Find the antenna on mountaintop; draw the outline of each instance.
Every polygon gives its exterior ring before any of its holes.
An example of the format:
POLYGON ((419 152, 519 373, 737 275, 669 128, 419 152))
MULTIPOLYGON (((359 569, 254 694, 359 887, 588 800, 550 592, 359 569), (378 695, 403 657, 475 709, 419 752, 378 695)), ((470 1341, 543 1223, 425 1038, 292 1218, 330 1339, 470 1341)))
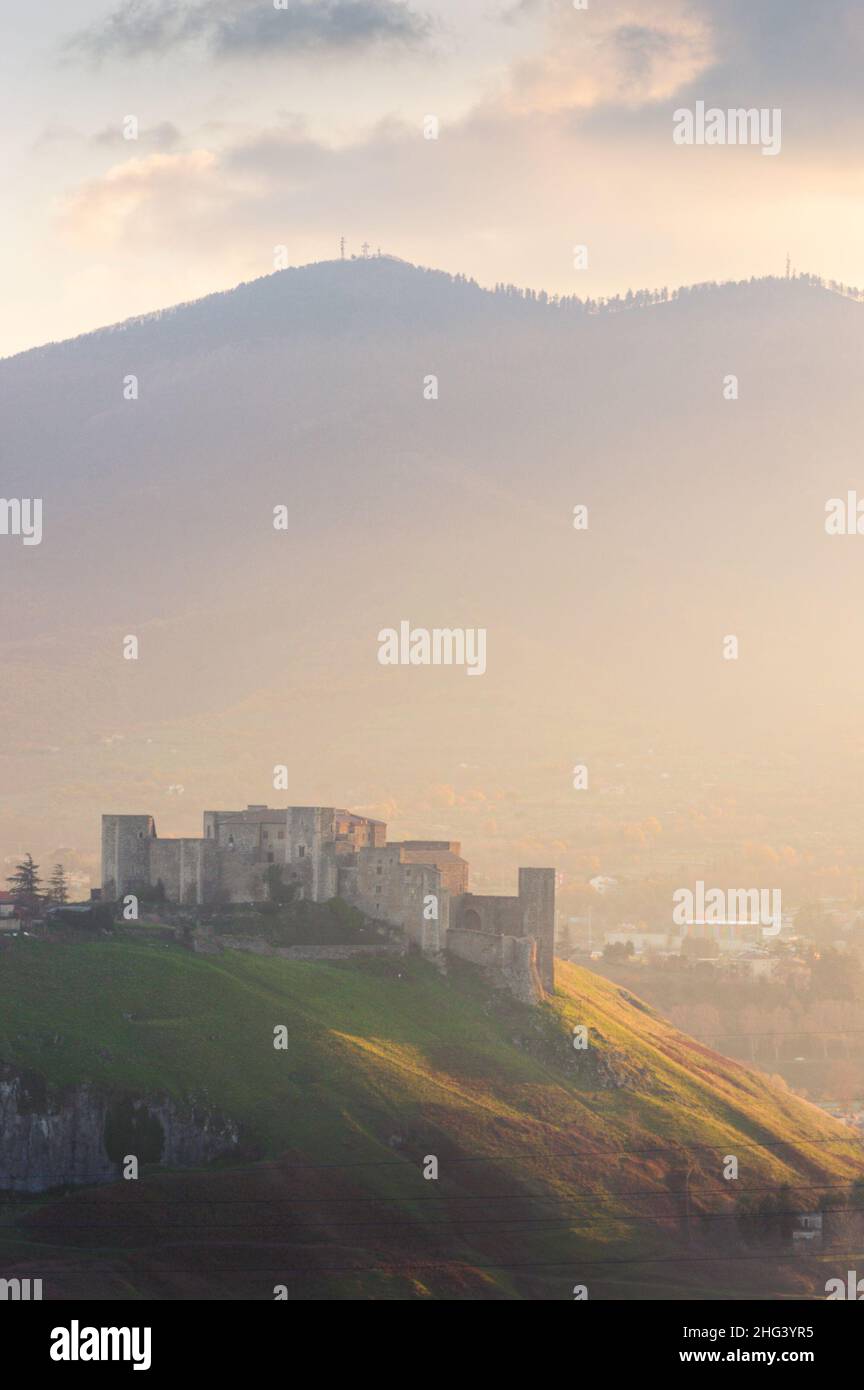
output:
POLYGON ((361 252, 364 259, 368 258, 370 249, 369 243, 364 241, 361 247, 361 252))
POLYGON ((787 251, 786 264, 786 278, 787 280, 791 278, 791 262, 789 253, 787 251))
POLYGON ((340 255, 342 260, 346 259, 345 258, 345 238, 343 234, 340 239, 340 255))

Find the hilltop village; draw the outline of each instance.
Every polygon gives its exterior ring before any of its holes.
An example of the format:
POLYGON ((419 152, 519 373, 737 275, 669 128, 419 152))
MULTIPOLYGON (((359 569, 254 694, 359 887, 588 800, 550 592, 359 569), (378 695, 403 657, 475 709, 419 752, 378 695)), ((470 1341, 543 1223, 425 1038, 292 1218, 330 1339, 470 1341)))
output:
POLYGON ((373 922, 396 931, 408 947, 436 960, 448 953, 481 966, 489 976, 526 1001, 535 1002, 554 989, 555 869, 519 867, 516 896, 477 895, 469 891, 469 868, 458 841, 432 840, 388 841, 386 823, 334 807, 250 805, 240 811, 204 811, 201 838, 159 838, 152 815, 104 815, 102 819, 102 899, 111 903, 157 893, 162 901, 199 908, 281 901, 325 903, 338 899, 359 910, 373 922))

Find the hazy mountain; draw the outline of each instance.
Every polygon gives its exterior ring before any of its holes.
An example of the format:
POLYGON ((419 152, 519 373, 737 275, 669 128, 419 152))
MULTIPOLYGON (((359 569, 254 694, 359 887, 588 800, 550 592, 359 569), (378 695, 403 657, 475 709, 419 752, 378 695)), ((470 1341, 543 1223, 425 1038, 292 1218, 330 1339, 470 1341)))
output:
POLYGON ((269 800, 372 805, 403 834, 460 834, 483 882, 505 889, 518 861, 580 868, 598 851, 605 866, 632 847, 662 859, 750 837, 810 852, 818 836, 858 841, 857 783, 863 744, 855 729, 864 679, 858 613, 864 538, 825 535, 825 503, 861 483, 863 307, 805 282, 773 280, 690 292, 671 302, 594 314, 482 290, 464 281, 385 258, 313 265, 0 363, 2 494, 45 499, 42 545, 0 537, 4 707, 2 853, 25 847, 92 863, 100 810, 153 810, 164 833, 196 832, 201 807, 269 800), (488 629, 488 672, 379 666, 377 633, 400 622, 488 629), (571 790, 573 763, 589 765, 589 793, 571 790), (290 793, 272 793, 275 763, 289 765, 290 793), (124 635, 140 637, 140 660, 122 660, 124 635), (738 635, 740 659, 722 660, 725 635, 738 635), (573 507, 589 506, 589 530, 573 530, 573 507), (273 508, 288 506, 289 530, 273 530, 273 508), (739 377, 739 400, 723 399, 727 374, 739 377), (124 400, 124 378, 138 377, 139 399, 124 400), (439 399, 423 398, 428 375, 438 376, 439 399))

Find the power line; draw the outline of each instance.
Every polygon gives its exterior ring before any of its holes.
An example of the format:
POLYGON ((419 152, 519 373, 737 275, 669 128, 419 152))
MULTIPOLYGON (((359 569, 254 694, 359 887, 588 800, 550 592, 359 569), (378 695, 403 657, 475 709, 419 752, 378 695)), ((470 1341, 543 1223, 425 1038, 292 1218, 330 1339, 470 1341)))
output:
MULTIPOLYGON (((572 1199, 523 1192, 511 1194, 470 1194, 466 1193, 414 1196, 403 1194, 389 1196, 289 1197, 235 1198, 204 1198, 130 1199, 129 1206, 204 1205, 237 1205, 289 1203, 293 1204, 346 1202, 351 1203, 453 1201, 489 1202, 498 1201, 537 1201, 560 1202, 572 1199)), ((821 1191, 846 1188, 864 1179, 851 1178, 840 1183, 810 1184, 776 1183, 759 1187, 738 1187, 736 1182, 736 1192, 771 1192, 781 1190, 821 1191)), ((644 1188, 629 1191, 611 1190, 605 1194, 577 1188, 576 1194, 596 1198, 680 1195, 684 1193, 684 1188, 663 1190, 644 1188)), ((85 1198, 73 1193, 61 1199, 74 1201, 76 1205, 99 1204, 101 1199, 95 1197, 85 1198)), ((691 1188, 689 1192, 722 1195, 727 1189, 691 1188)), ((3 1199, 0 1205, 23 1205, 11 1199, 3 1199)))
MULTIPOLYGON (((546 1269, 649 1264, 736 1263, 755 1261, 770 1263, 806 1260, 863 1260, 864 1252, 825 1251, 821 1252, 797 1251, 786 1255, 775 1253, 731 1256, 727 1255, 692 1256, 682 1253, 669 1256, 594 1259, 579 1255, 565 1261, 482 1264, 461 1264, 448 1261, 444 1257, 434 1262, 412 1262, 402 1265, 353 1265, 286 1267, 281 1265, 261 1266, 231 1266, 224 1271, 225 1277, 239 1273, 321 1274, 337 1272, 357 1273, 361 1272, 412 1273, 422 1269, 437 1269, 446 1273, 459 1271, 470 1272, 490 1270, 546 1269)), ((155 1267, 146 1271, 136 1270, 138 1277, 153 1277, 178 1274, 202 1275, 200 1268, 172 1267, 155 1267)), ((73 1267, 63 1266, 57 1273, 118 1275, 127 1273, 122 1269, 99 1269, 92 1266, 73 1267)), ((211 1278, 223 1271, 211 1271, 211 1278)))
MULTIPOLYGON (((772 1220, 778 1217, 797 1217, 818 1215, 823 1217, 864 1212, 864 1206, 830 1207, 813 1211, 789 1210, 740 1210, 725 1212, 703 1212, 691 1209, 689 1213, 620 1213, 621 1222, 676 1221, 684 1223, 723 1220, 745 1221, 750 1220, 772 1220)), ((448 1227, 462 1231, 463 1224, 472 1226, 544 1226, 553 1225, 570 1226, 580 1218, 575 1214, 571 1216, 499 1217, 490 1218, 466 1216, 461 1218, 435 1219, 425 1222, 425 1227, 448 1227)), ((187 1229, 193 1231, 274 1230, 273 1222, 241 1222, 232 1223, 188 1223, 178 1222, 162 1230, 177 1231, 187 1229)), ((343 1229, 414 1230, 416 1223, 407 1218, 396 1222, 355 1222, 321 1218, 329 1225, 343 1229)), ((57 1224, 60 1230, 152 1231, 153 1227, 144 1224, 83 1222, 57 1224)), ((310 1235, 310 1226, 299 1224, 286 1229, 310 1235)), ((41 1225, 34 1234, 39 1234, 44 1229, 41 1225)), ((682 1191, 667 1196, 683 1195, 682 1191)))
MULTIPOLYGON (((640 1199, 667 1200, 678 1196, 733 1197, 733 1192, 726 1188, 711 1189, 692 1186, 688 1188, 615 1190, 604 1193, 583 1191, 567 1197, 526 1193, 481 1195, 465 1194, 375 1196, 302 1198, 286 1197, 209 1199, 205 1198, 133 1199, 128 1205, 133 1208, 177 1206, 244 1206, 265 1205, 270 1207, 287 1203, 291 1205, 330 1205, 338 1203, 364 1204, 395 1203, 414 1205, 430 1202, 543 1202, 563 1206, 571 1202, 608 1201, 615 1199, 640 1199)), ((744 1186, 733 1189, 736 1200, 745 1195, 780 1192, 822 1192, 848 1189, 863 1179, 850 1179, 842 1183, 802 1184, 777 1183, 756 1187, 744 1186)), ((98 1229, 125 1228, 125 1222, 107 1222, 63 1223, 63 1229, 92 1228, 98 1229)), ((99 1205, 99 1198, 78 1198, 73 1194, 71 1200, 77 1208, 83 1205, 99 1205)), ((7 1199, 1 1205, 16 1206, 14 1202, 7 1199)))
MULTIPOLYGON (((849 1138, 810 1138, 798 1136, 782 1141, 743 1141, 730 1139, 721 1144, 680 1145, 668 1147, 622 1148, 569 1151, 526 1150, 518 1152, 448 1158, 436 1155, 442 1163, 452 1166, 475 1163, 520 1161, 534 1158, 546 1161, 557 1158, 580 1159, 586 1162, 598 1157, 670 1153, 680 1155, 684 1153, 728 1149, 732 1147, 765 1150, 809 1145, 830 1146, 854 1144, 858 1139, 851 1131, 849 1138)), ((256 1165, 256 1170, 273 1169, 338 1169, 364 1167, 403 1167, 408 1160, 361 1160, 344 1163, 298 1163, 270 1160, 256 1165)))
MULTIPOLYGON (((743 1141, 730 1139, 721 1144, 679 1145, 671 1147, 660 1147, 597 1149, 590 1151, 559 1151, 529 1150, 507 1154, 477 1155, 449 1158, 436 1155, 441 1163, 448 1167, 477 1163, 514 1162, 533 1160, 576 1159, 586 1163, 600 1157, 672 1154, 679 1157, 687 1153, 714 1152, 730 1148, 762 1151, 803 1146, 844 1147, 860 1142, 859 1137, 850 1131, 849 1138, 811 1138, 800 1136, 781 1141, 743 1141)), ((324 1171, 372 1167, 398 1168, 406 1172, 411 1161, 407 1159, 363 1160, 342 1163, 286 1163, 281 1160, 270 1160, 242 1170, 232 1169, 226 1175, 235 1175, 240 1171, 247 1177, 261 1171, 324 1171)), ((0 1199, 0 1205, 19 1206, 39 1200, 39 1194, 25 1193, 17 1199, 0 1199)), ((371 1196, 354 1198, 346 1197, 338 1200, 386 1200, 371 1196)), ((412 1200, 409 1193, 403 1197, 389 1200, 412 1200)), ((188 1201, 208 1202, 207 1198, 193 1199, 188 1201)), ((293 1199, 261 1198, 261 1201, 293 1199)), ((248 1199, 218 1199, 242 1202, 248 1199)), ((188 1199, 167 1199, 183 1203, 188 1199)), ((224 1176, 214 1172, 207 1177, 224 1176)), ((490 1200, 479 1196, 475 1200, 490 1200)))
POLYGON ((808 1038, 834 1038, 864 1034, 864 1028, 854 1028, 819 1031, 804 1031, 800 1030, 753 1032, 737 1032, 721 1034, 708 1034, 682 1033, 685 1040, 693 1039, 701 1041, 736 1038, 740 1039, 785 1037, 808 1038))
MULTIPOLYGON (((731 1194, 728 1182, 735 1181, 735 1194, 787 1191, 820 1191, 843 1190, 856 1185, 864 1185, 864 1176, 833 1183, 798 1183, 777 1182, 760 1186, 739 1186, 738 1180, 725 1180, 727 1186, 714 1188, 700 1187, 657 1189, 646 1188, 627 1190, 610 1189, 607 1193, 575 1188, 575 1197, 527 1193, 499 1194, 477 1194, 463 1193, 415 1196, 406 1193, 389 1196, 293 1197, 234 1198, 211 1200, 207 1198, 134 1199, 125 1206, 206 1205, 272 1205, 280 1203, 298 1204, 395 1202, 399 1203, 454 1202, 540 1201, 558 1203, 584 1199, 663 1197, 681 1195, 688 1191, 693 1195, 720 1196, 731 1194)), ((99 1198, 79 1199, 72 1193, 68 1199, 77 1204, 98 1204, 99 1198)))

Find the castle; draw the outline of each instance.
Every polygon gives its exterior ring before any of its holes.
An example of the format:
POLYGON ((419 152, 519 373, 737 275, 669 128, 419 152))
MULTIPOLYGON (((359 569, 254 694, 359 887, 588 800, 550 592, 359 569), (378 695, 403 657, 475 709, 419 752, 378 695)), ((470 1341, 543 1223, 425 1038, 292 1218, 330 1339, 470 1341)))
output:
POLYGON ((280 810, 254 804, 241 811, 204 811, 202 838, 158 838, 152 815, 103 815, 102 820, 102 896, 110 902, 158 887, 170 902, 200 906, 265 901, 281 884, 296 896, 320 903, 338 896, 384 924, 400 928, 409 943, 429 957, 447 951, 484 967, 524 998, 554 989, 555 869, 519 867, 517 896, 476 895, 468 891, 469 868, 458 841, 431 840, 388 841, 386 823, 332 807, 291 806, 280 810))

